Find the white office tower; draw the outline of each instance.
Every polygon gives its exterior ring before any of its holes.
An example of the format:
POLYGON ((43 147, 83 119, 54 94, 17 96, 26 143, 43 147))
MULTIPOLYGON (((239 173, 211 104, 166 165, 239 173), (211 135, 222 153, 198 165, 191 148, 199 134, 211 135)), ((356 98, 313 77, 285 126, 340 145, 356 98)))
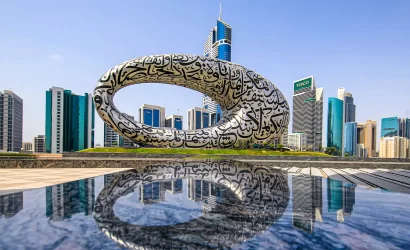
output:
POLYGON ((143 104, 139 110, 138 114, 139 116, 139 122, 153 127, 165 127, 165 108, 159 106, 147 104, 143 104))
POLYGON ((207 109, 203 108, 196 107, 188 110, 188 130, 202 129, 205 128, 209 127, 209 112, 207 109))

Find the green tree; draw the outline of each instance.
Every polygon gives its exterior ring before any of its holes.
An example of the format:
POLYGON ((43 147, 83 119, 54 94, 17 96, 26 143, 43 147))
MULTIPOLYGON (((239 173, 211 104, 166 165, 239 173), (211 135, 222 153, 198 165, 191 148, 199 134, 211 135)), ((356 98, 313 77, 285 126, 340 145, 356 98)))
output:
POLYGON ((283 148, 283 144, 278 144, 277 147, 279 149, 283 148))
POLYGON ((348 157, 350 155, 347 153, 345 153, 345 157, 348 157))
POLYGON ((337 151, 335 147, 327 147, 325 151, 326 154, 330 155, 334 155, 338 152, 337 151))

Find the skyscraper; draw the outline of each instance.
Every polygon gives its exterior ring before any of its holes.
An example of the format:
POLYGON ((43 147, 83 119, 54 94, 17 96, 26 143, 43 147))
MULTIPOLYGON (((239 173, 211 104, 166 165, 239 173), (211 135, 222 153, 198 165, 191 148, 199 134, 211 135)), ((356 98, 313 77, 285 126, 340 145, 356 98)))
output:
POLYGON ((363 144, 363 146, 367 155, 367 157, 375 157, 376 155, 376 137, 377 125, 376 121, 371 120, 365 121, 367 122, 357 124, 357 137, 358 141, 357 144, 363 144))
POLYGON ((114 147, 119 146, 119 136, 110 126, 105 123, 104 124, 104 147, 114 147))
POLYGON ((320 151, 322 143, 322 134, 323 112, 323 88, 316 88, 315 81, 313 75, 293 82, 294 87, 293 104, 293 116, 292 133, 305 133, 307 137, 307 148, 316 151, 320 151))
POLYGON ((173 128, 178 130, 182 130, 183 126, 183 116, 179 115, 173 115, 166 117, 165 123, 165 127, 173 128))
POLYGON ((410 119, 408 118, 402 118, 400 121, 400 129, 399 134, 403 137, 410 139, 410 119))
POLYGON ((33 147, 34 153, 45 153, 45 144, 46 144, 45 140, 45 136, 43 135, 39 135, 33 138, 35 139, 33 140, 34 144, 33 147))
POLYGON ((315 221, 322 221, 322 178, 315 176, 294 175, 296 176, 292 176, 292 224, 293 226, 309 233, 313 233, 315 221))
POLYGON ((344 125, 344 131, 343 135, 344 137, 343 144, 344 142, 343 148, 344 146, 344 152, 348 154, 350 156, 355 156, 357 151, 357 124, 354 122, 346 122, 344 125))
POLYGON ((18 193, 14 193, 6 195, 0 196, 0 219, 3 215, 6 218, 10 218, 12 217, 18 213, 23 209, 23 192, 16 192, 18 193))
POLYGON ((337 151, 342 150, 342 145, 343 121, 343 101, 337 98, 331 97, 328 100, 328 115, 327 138, 327 147, 335 147, 337 151))
POLYGON ((94 103, 92 99, 92 95, 87 93, 83 96, 75 95, 69 90, 57 87, 53 87, 48 91, 46 91, 46 122, 45 126, 46 142, 46 153, 60 153, 68 151, 76 151, 94 147, 94 103))
POLYGON ((18 152, 22 149, 23 129, 23 100, 13 92, 8 90, 0 91, 0 151, 11 152, 18 152))
POLYGON ((139 110, 139 122, 153 127, 165 127, 165 108, 163 107, 147 104, 143 104, 139 110))
POLYGON ((209 112, 207 109, 203 108, 196 107, 188 110, 188 130, 202 129, 205 128, 209 127, 209 112))
POLYGON ((389 117, 387 118, 382 118, 381 121, 381 139, 382 137, 386 137, 401 136, 399 135, 400 129, 400 119, 397 117, 389 117))
MULTIPOLYGON (((220 13, 219 18, 217 21, 217 27, 212 28, 205 42, 204 49, 204 56, 206 57, 215 58, 227 61, 231 61, 231 48, 232 34, 232 30, 231 26, 226 23, 222 21, 222 11, 220 6, 220 13)), ((211 98, 209 96, 203 95, 202 103, 203 107, 209 110, 210 114, 210 125, 213 125, 218 122, 222 117, 222 111, 220 105, 218 104, 211 98)))
MULTIPOLYGON (((113 130, 110 126, 105 123, 104 124, 104 147, 118 147, 131 148, 135 146, 135 143, 127 138, 125 138, 122 136, 118 135, 118 133, 113 130)), ((134 117, 123 113, 122 115, 127 118, 134 121, 134 117)))
POLYGON ((356 107, 354 104, 354 100, 352 94, 349 92, 345 91, 345 88, 339 88, 338 91, 338 99, 342 100, 344 103, 344 123, 347 122, 355 122, 355 119, 356 107))

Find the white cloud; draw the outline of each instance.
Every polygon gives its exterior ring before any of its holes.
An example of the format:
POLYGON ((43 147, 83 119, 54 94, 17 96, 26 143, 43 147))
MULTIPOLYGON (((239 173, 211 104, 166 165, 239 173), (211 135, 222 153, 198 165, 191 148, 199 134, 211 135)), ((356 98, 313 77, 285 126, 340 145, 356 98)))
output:
POLYGON ((51 54, 53 55, 50 55, 49 54, 48 59, 55 62, 59 62, 63 60, 63 56, 59 54, 51 54))

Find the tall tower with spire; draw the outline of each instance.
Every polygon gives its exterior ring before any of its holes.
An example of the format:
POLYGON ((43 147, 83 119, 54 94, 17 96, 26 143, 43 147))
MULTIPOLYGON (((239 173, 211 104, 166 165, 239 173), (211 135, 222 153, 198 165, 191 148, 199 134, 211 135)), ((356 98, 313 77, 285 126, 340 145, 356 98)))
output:
MULTIPOLYGON (((204 46, 204 56, 206 57, 215 58, 227 61, 231 61, 231 48, 232 34, 232 30, 231 26, 226 23, 222 20, 222 4, 220 4, 220 11, 219 16, 216 27, 213 27, 209 33, 204 46)), ((211 118, 210 121, 211 126, 217 123, 222 117, 222 113, 220 105, 218 104, 208 96, 204 95, 202 101, 203 107, 209 110, 211 118)))

